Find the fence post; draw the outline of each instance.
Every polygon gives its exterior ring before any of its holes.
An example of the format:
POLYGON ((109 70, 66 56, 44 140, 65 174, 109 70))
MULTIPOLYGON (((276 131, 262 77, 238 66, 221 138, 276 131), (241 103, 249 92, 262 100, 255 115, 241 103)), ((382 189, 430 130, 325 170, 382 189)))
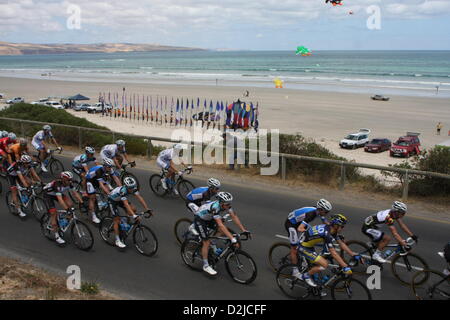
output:
POLYGON ((112 143, 115 143, 115 134, 116 133, 112 132, 112 136, 113 140, 112 143))
POLYGON ((24 137, 25 137, 24 126, 22 121, 20 122, 21 132, 21 136, 24 137))
POLYGON ((147 156, 150 160, 152 156, 152 144, 150 139, 148 139, 147 148, 147 156))
POLYGON ((283 181, 286 180, 286 157, 282 156, 281 167, 281 177, 283 181))
POLYGON ((341 163, 341 174, 340 181, 339 190, 343 190, 345 185, 345 163, 343 160, 341 163))
POLYGON ((408 197, 409 186, 409 182, 408 169, 406 169, 404 181, 403 186, 403 190, 402 201, 407 201, 408 197))
POLYGON ((78 130, 79 140, 78 138, 79 142, 78 140, 79 144, 79 148, 81 151, 82 147, 82 134, 81 127, 79 127, 78 130))

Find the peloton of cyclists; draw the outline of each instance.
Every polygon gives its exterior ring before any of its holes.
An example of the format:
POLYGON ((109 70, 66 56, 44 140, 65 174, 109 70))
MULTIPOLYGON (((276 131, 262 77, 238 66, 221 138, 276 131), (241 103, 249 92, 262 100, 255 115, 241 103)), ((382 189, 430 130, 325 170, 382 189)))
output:
POLYGON ((407 206, 402 202, 395 200, 391 208, 379 212, 366 218, 362 227, 362 233, 367 236, 377 245, 377 249, 372 256, 373 259, 381 263, 387 262, 384 258, 383 249, 389 244, 391 237, 382 231, 380 231, 378 225, 387 225, 393 236, 398 242, 402 246, 406 249, 410 248, 406 242, 399 234, 394 224, 397 221, 401 229, 416 242, 418 241, 418 237, 411 232, 402 219, 405 215, 407 211, 407 206))
POLYGON ((218 193, 220 188, 221 184, 219 180, 214 178, 209 178, 207 182, 207 187, 200 187, 196 188, 189 192, 186 196, 187 202, 187 206, 194 214, 198 209, 204 202, 208 201, 218 193))
POLYGON ((43 172, 48 172, 45 161, 48 157, 49 150, 45 141, 50 138, 59 150, 63 150, 62 149, 58 144, 53 135, 51 131, 52 129, 50 125, 44 125, 42 129, 35 134, 32 140, 32 144, 35 149, 39 152, 39 158, 41 162, 41 167, 43 172))

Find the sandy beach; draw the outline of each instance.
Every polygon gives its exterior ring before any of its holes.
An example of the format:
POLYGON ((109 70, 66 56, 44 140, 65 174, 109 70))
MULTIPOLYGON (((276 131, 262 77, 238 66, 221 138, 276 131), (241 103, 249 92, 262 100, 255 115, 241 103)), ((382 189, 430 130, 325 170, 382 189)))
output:
MULTIPOLYGON (((98 101, 99 92, 121 92, 124 86, 128 93, 177 97, 221 100, 230 102, 239 98, 247 101, 258 102, 260 107, 260 128, 278 129, 283 133, 299 133, 323 145, 336 154, 358 162, 385 165, 402 161, 395 158, 390 158, 387 152, 379 154, 367 154, 362 149, 354 150, 344 150, 339 148, 338 143, 344 136, 361 128, 371 128, 371 138, 384 137, 394 140, 408 131, 419 132, 423 148, 429 148, 450 139, 447 133, 450 129, 450 99, 417 97, 392 96, 389 102, 372 101, 367 94, 344 93, 282 89, 253 88, 247 87, 186 85, 161 85, 138 83, 121 83, 66 81, 23 79, 7 77, 0 77, 0 92, 4 93, 7 99, 18 96, 24 97, 27 102, 50 96, 66 96, 80 93, 91 98, 90 104, 98 101), (442 122, 443 128, 440 136, 436 135, 436 125, 438 121, 442 122), (249 98, 242 99, 243 90, 249 90, 250 94, 249 98)), ((136 121, 120 121, 83 112, 69 111, 74 115, 86 118, 93 122, 119 132, 162 137, 170 137, 172 129, 168 127, 160 127, 136 121)))

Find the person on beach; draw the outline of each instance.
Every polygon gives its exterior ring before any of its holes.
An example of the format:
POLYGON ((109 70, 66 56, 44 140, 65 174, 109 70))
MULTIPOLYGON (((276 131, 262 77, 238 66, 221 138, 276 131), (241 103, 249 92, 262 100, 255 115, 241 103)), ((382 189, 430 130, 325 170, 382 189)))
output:
POLYGON ((435 134, 440 135, 441 130, 443 126, 441 122, 439 122, 436 127, 437 131, 437 133, 435 134))

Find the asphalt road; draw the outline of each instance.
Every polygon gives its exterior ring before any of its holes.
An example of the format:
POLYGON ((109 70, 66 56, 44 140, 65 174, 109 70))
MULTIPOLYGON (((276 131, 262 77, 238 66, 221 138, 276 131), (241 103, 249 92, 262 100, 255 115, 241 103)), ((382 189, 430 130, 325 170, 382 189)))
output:
MULTIPOLYGON (((7 182, 2 179, 3 188, 2 201, 0 201, 0 247, 52 269, 64 272, 69 265, 80 265, 83 282, 89 280, 98 282, 104 288, 139 299, 210 299, 214 300, 229 299, 286 299, 275 282, 275 275, 269 268, 267 260, 268 249, 276 241, 280 241, 275 234, 285 235, 283 224, 287 215, 291 210, 305 206, 312 206, 317 199, 311 199, 279 193, 275 190, 260 190, 241 185, 228 185, 224 182, 222 189, 231 192, 235 199, 233 206, 244 224, 253 234, 253 239, 244 243, 244 249, 255 259, 258 269, 258 276, 251 285, 242 285, 234 282, 228 275, 222 261, 218 269, 219 275, 212 279, 201 272, 195 272, 183 264, 180 255, 180 248, 175 239, 172 231, 175 221, 182 217, 190 217, 182 200, 158 198, 151 191, 148 185, 148 179, 152 172, 138 169, 132 169, 141 182, 142 193, 155 211, 155 216, 147 222, 156 234, 159 241, 158 253, 151 258, 140 255, 129 242, 127 250, 121 251, 104 243, 99 236, 97 228, 90 224, 95 238, 95 243, 92 251, 84 252, 71 245, 62 248, 45 238, 41 233, 38 222, 32 218, 23 221, 9 213, 5 205, 4 199, 7 182)), ((449 239, 450 228, 448 224, 407 217, 405 222, 420 238, 415 252, 423 257, 432 268, 442 270, 444 265, 442 259, 436 254, 449 239)), ((334 204, 333 213, 344 213, 350 220, 344 231, 345 239, 356 239, 367 241, 360 230, 363 219, 374 212, 361 208, 365 204, 350 203, 346 205, 334 204)), ((413 299, 412 292, 409 287, 403 286, 394 278, 389 267, 383 270, 382 275, 381 290, 372 290, 374 299, 413 299)), ((71 166, 68 158, 61 158, 67 169, 71 166)), ((204 181, 189 179, 197 186, 204 185, 204 181)))

